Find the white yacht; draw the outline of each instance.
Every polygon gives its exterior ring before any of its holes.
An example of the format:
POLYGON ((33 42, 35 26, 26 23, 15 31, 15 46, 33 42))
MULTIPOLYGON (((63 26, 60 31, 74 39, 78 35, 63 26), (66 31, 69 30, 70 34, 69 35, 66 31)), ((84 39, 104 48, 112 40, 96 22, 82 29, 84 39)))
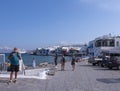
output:
POLYGON ((21 54, 24 54, 28 52, 24 49, 20 49, 22 50, 19 49, 19 51, 21 54))

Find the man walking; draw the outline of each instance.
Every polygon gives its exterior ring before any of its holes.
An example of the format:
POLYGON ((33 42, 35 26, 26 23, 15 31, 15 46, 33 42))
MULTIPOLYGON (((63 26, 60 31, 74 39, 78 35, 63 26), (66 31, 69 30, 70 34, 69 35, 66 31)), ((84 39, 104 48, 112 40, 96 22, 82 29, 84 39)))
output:
POLYGON ((21 58, 21 54, 19 53, 17 48, 14 48, 13 52, 12 52, 8 58, 10 60, 11 66, 11 67, 10 71, 11 69, 10 78, 9 84, 10 82, 11 84, 12 80, 15 84, 17 80, 17 77, 19 69, 19 60, 23 59, 21 58), (13 75, 15 71, 15 79, 13 80, 13 75))
POLYGON ((74 54, 72 57, 71 66, 72 64, 72 71, 76 70, 75 69, 75 65, 76 59, 74 54))
POLYGON ((58 57, 57 53, 55 53, 54 60, 55 66, 57 66, 57 61, 58 57))
POLYGON ((66 63, 65 57, 66 56, 62 55, 61 62, 61 71, 64 71, 65 69, 65 61, 66 63))

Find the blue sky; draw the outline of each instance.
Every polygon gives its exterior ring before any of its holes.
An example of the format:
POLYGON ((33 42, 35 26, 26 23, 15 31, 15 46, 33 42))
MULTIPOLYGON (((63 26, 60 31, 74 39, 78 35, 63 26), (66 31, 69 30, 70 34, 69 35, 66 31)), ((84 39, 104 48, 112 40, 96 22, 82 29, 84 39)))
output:
POLYGON ((16 47, 29 49, 33 48, 46 46, 59 44, 59 43, 63 42, 64 43, 86 43, 93 39, 102 35, 105 35, 110 33, 114 35, 120 35, 120 0, 0 0, 0 46, 8 46, 12 47, 16 46, 16 47))

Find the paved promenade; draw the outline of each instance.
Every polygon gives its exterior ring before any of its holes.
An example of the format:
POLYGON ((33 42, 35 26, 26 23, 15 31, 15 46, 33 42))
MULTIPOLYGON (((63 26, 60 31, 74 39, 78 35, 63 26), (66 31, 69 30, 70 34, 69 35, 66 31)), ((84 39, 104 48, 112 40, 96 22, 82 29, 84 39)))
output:
POLYGON ((9 79, 4 78, 0 78, 0 91, 120 91, 120 70, 108 70, 107 68, 103 68, 95 66, 89 65, 91 64, 86 64, 86 62, 83 62, 76 64, 76 69, 75 71, 71 71, 71 66, 69 62, 66 65, 66 70, 64 71, 60 71, 60 67, 59 65, 56 73, 55 76, 50 77, 46 80, 30 79, 18 79, 18 82, 15 84, 13 83, 9 85, 8 86, 7 81, 9 79))

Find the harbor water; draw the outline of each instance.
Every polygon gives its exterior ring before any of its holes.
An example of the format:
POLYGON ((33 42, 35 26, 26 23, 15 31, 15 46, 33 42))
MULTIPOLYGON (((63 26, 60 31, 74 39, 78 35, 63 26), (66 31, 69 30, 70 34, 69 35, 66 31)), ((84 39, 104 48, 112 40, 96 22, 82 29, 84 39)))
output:
MULTIPOLYGON (((36 64, 39 65, 41 63, 47 62, 50 63, 54 63, 54 56, 40 56, 27 54, 22 54, 22 57, 25 65, 27 66, 31 66, 32 64, 33 57, 36 61, 36 64)), ((9 54, 5 54, 5 59, 7 63, 8 59, 9 54)), ((66 59, 66 61, 70 61, 71 59, 72 58, 67 56, 66 59)), ((61 56, 58 56, 58 62, 60 62, 61 56)))

